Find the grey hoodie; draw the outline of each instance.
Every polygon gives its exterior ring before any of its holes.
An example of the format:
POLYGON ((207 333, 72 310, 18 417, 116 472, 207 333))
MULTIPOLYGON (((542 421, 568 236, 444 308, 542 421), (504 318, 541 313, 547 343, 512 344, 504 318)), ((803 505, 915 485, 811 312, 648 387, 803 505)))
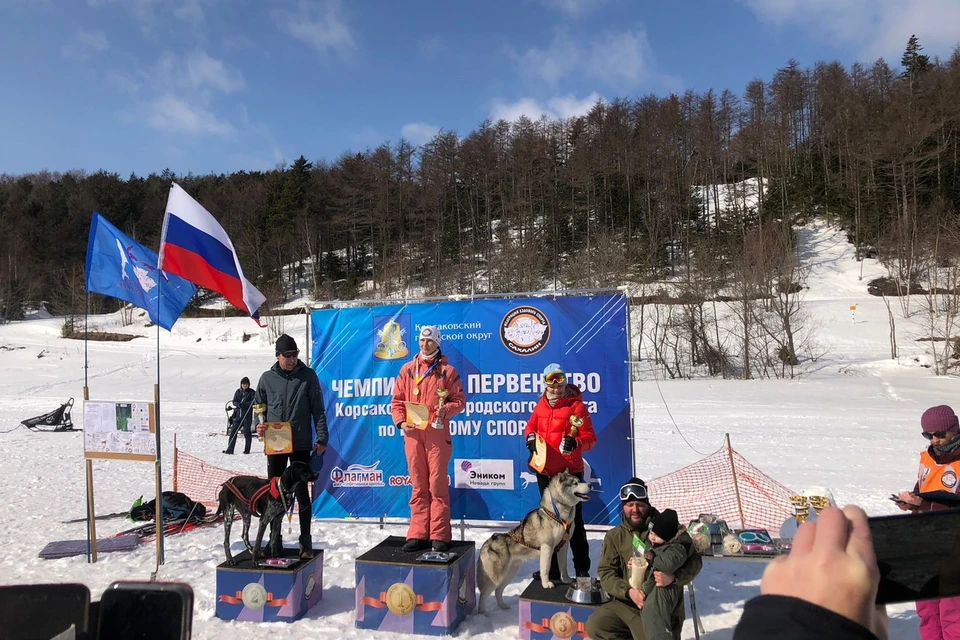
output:
POLYGON ((315 371, 299 361, 293 370, 289 372, 284 371, 277 361, 269 370, 262 374, 257 386, 254 404, 266 404, 266 422, 290 422, 292 427, 294 451, 307 451, 313 448, 314 442, 326 446, 328 442, 328 433, 323 400, 319 380, 315 371), (316 428, 316 441, 312 438, 311 419, 316 428))

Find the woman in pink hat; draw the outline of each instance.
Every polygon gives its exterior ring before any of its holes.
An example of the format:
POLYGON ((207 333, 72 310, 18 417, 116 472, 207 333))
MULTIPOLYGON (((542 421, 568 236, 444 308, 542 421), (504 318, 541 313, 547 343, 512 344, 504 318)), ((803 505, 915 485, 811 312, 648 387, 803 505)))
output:
MULTIPOLYGON (((931 443, 921 454, 917 481, 912 491, 905 491, 898 494, 900 509, 907 511, 927 511, 947 509, 960 507, 960 422, 952 408, 946 405, 939 405, 926 410, 921 417, 922 434, 931 443)), ((917 602, 917 612, 921 620, 920 633, 922 640, 960 640, 960 598, 955 597, 917 602)))

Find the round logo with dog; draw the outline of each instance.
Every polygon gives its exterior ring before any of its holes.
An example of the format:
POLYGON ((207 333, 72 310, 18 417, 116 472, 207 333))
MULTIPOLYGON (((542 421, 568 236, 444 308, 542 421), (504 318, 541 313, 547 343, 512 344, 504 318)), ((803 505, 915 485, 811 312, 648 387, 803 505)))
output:
POLYGON ((267 593, 264 587, 258 583, 249 583, 243 589, 241 593, 241 600, 245 607, 256 610, 262 609, 266 605, 267 599, 267 593))
POLYGON ((565 612, 556 612, 550 619, 550 629, 556 637, 563 639, 571 638, 576 631, 576 625, 572 616, 565 612))
POLYGON ((313 592, 316 585, 316 575, 311 574, 307 580, 305 587, 304 593, 305 597, 309 599, 312 595, 313 592))
POLYGON ((404 583, 395 583, 389 587, 386 593, 386 605, 389 611, 394 614, 399 616, 403 616, 407 615, 413 611, 416 605, 416 597, 412 588, 408 585, 404 583))
POLYGON ((546 345, 550 337, 550 324, 545 314, 534 306, 520 306, 509 311, 502 319, 499 329, 502 342, 507 349, 516 355, 529 356, 536 354, 546 345))
POLYGON ((943 473, 941 480, 942 484, 949 489, 953 489, 957 485, 958 479, 956 474, 953 470, 949 469, 943 473))

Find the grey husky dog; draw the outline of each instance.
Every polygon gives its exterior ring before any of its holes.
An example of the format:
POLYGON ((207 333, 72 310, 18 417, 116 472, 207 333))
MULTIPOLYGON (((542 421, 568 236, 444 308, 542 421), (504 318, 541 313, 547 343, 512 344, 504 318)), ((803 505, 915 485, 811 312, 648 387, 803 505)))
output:
POLYGON ((559 562, 562 582, 569 582, 570 578, 567 569, 567 543, 574 527, 574 512, 580 502, 589 500, 590 485, 565 471, 551 479, 541 499, 539 508, 528 513, 517 527, 507 533, 496 533, 483 544, 480 550, 477 577, 480 593, 478 611, 485 614, 485 601, 494 592, 498 606, 503 609, 510 608, 504 603, 502 595, 504 587, 512 581, 523 562, 538 557, 542 588, 550 589, 556 586, 548 579, 552 554, 560 552, 559 562))

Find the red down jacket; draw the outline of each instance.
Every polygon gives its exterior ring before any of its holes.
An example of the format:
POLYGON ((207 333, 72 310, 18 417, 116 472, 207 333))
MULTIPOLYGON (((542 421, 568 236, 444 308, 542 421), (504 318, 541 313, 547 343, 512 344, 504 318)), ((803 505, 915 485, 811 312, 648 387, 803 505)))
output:
POLYGON ((524 439, 532 433, 536 433, 543 437, 549 447, 559 450, 563 437, 569 434, 571 429, 570 416, 575 415, 583 419, 575 438, 579 444, 570 455, 549 456, 544 475, 553 476, 567 468, 572 472, 583 472, 584 466, 582 454, 593 448, 596 443, 596 437, 591 418, 582 399, 582 394, 579 388, 572 384, 567 384, 565 391, 552 408, 543 393, 525 428, 524 439))

